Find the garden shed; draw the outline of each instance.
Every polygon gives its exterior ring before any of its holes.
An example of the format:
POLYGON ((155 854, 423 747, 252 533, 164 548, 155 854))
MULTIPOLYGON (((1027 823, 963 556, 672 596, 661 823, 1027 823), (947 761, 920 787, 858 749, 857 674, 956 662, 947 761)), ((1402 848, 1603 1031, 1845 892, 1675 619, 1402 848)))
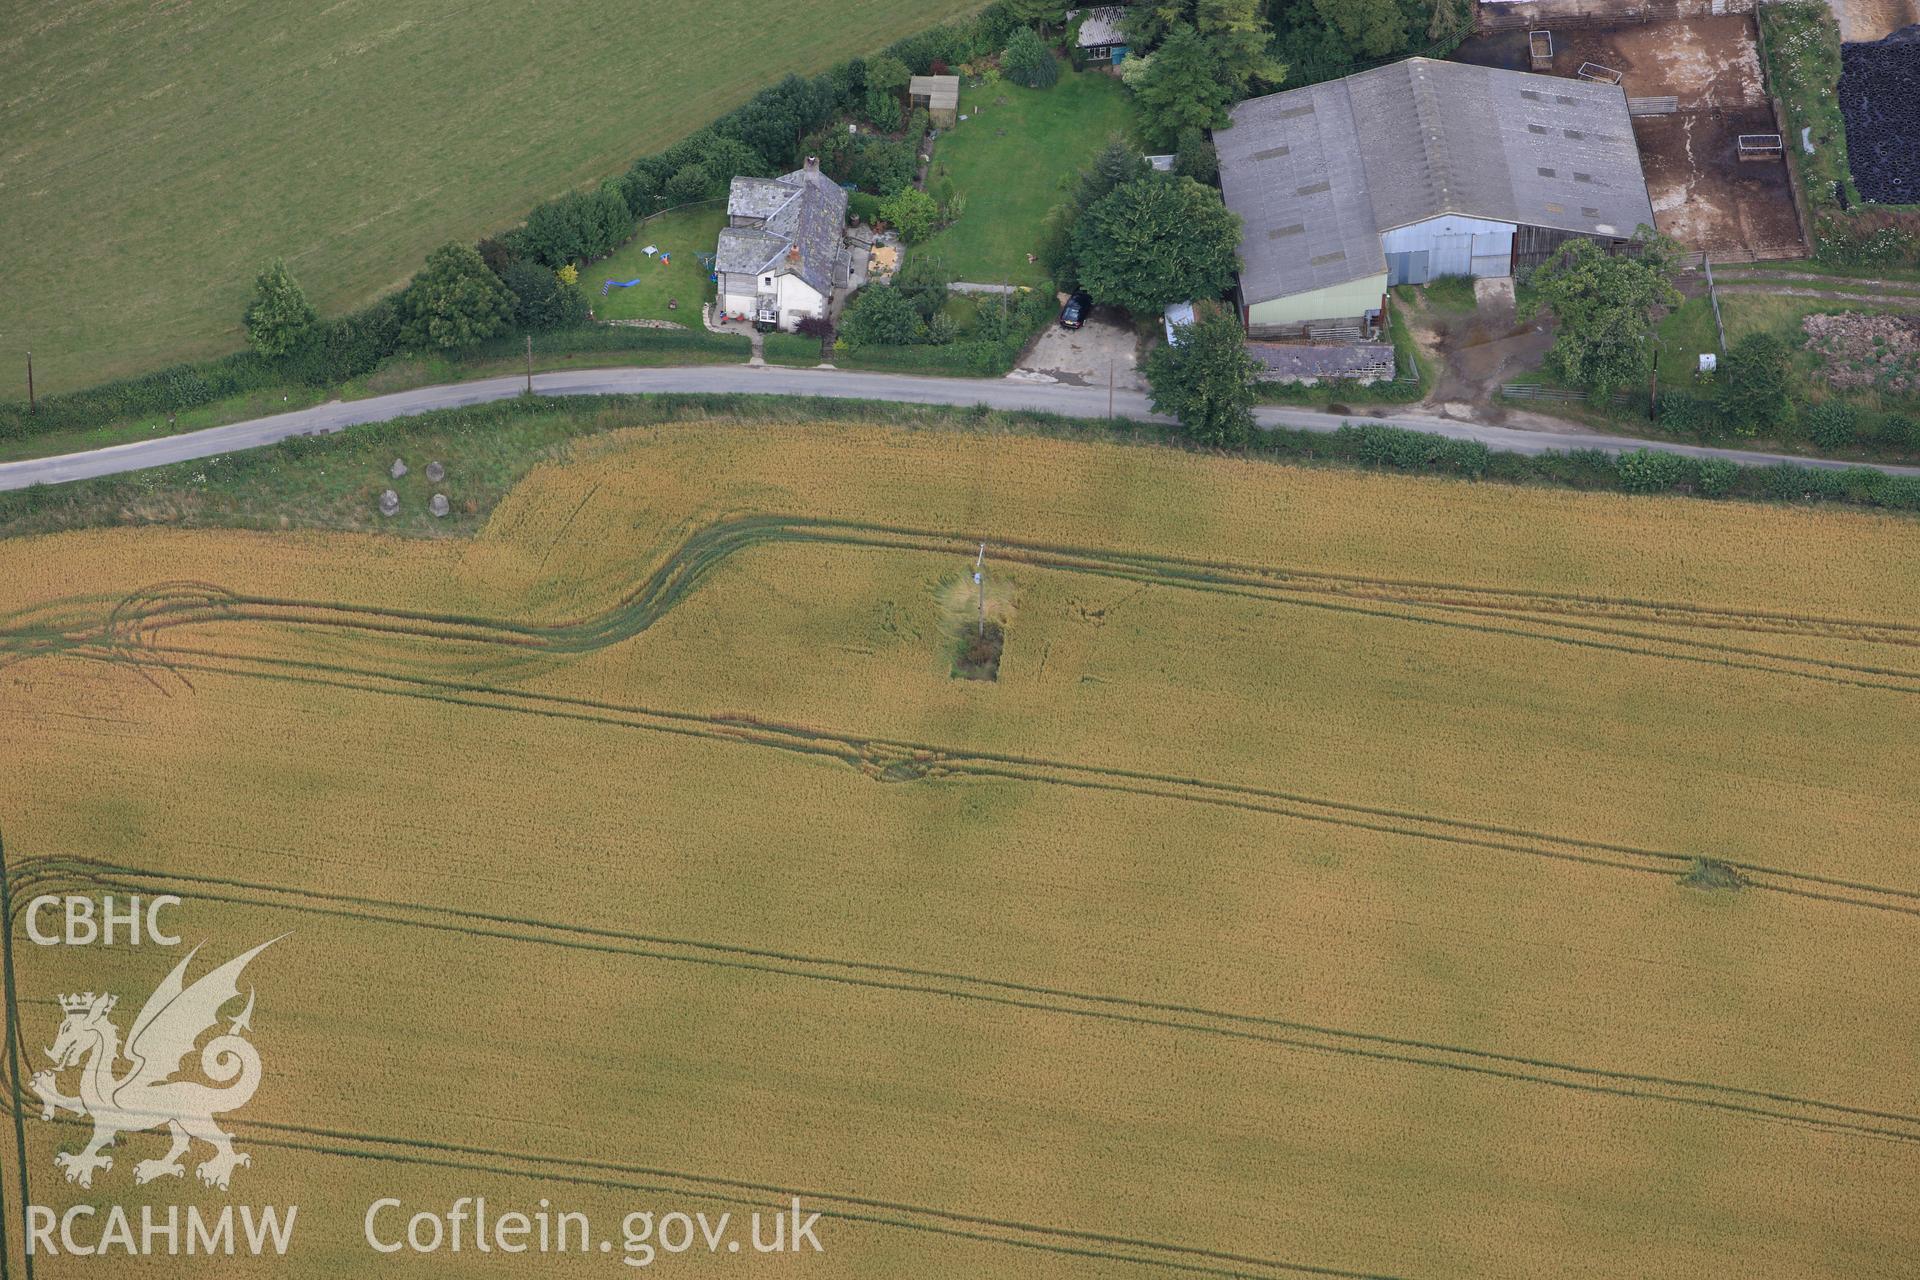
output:
POLYGON ((928 109, 930 123, 937 128, 950 128, 956 123, 960 79, 954 75, 918 75, 910 77, 909 92, 911 105, 928 109))
POLYGON ((1074 53, 1078 65, 1117 64, 1124 60, 1128 52, 1127 38, 1123 29, 1126 13, 1126 6, 1112 5, 1072 11, 1068 15, 1069 24, 1077 21, 1074 53))

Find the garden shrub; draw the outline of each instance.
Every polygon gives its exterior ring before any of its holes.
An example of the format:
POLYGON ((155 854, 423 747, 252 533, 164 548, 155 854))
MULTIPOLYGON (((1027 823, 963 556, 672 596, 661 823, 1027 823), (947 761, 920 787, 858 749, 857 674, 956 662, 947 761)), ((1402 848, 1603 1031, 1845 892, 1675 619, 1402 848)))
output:
POLYGON ((1802 423, 1810 439, 1821 448, 1836 449, 1853 443, 1859 430, 1860 415, 1853 406, 1839 400, 1826 400, 1807 408, 1802 415, 1802 423))
POLYGON ((1718 458, 1705 458, 1697 461, 1696 491, 1703 496, 1713 498, 1722 497, 1730 492, 1740 477, 1740 468, 1729 460, 1718 458))
POLYGON ((1001 69, 1006 78, 1029 88, 1040 89, 1051 88, 1057 82, 1059 75, 1058 63, 1053 53, 1031 28, 1022 27, 1012 35, 1001 59, 1001 69))
POLYGON ((847 305, 842 315, 840 329, 843 340, 851 350, 870 345, 892 346, 909 345, 923 341, 925 337, 925 323, 904 294, 890 285, 880 284, 863 287, 847 305))
POLYGON ((890 133, 899 129, 902 121, 902 112, 899 99, 894 93, 878 90, 870 90, 865 103, 865 114, 870 123, 878 130, 884 133, 890 133))
POLYGON ((1889 447, 1908 450, 1920 449, 1920 419, 1904 415, 1890 415, 1883 422, 1880 433, 1881 440, 1889 447))
POLYGON ((1619 454, 1616 467, 1622 487, 1633 493, 1651 493, 1670 489, 1693 477, 1694 468, 1689 460, 1673 453, 1645 448, 1619 454))
POLYGON ((1665 392, 1660 395, 1658 402, 1658 423, 1661 428, 1674 434, 1704 436, 1712 434, 1718 425, 1715 407, 1711 401, 1685 392, 1665 392))

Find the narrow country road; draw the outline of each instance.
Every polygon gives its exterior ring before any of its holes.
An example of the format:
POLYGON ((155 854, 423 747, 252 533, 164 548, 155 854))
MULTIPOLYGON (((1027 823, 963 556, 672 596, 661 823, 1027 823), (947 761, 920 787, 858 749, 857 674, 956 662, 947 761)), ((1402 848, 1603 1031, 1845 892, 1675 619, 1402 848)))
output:
MULTIPOLYGON (((534 375, 534 390, 541 395, 676 393, 735 393, 809 396, 1042 411, 1097 420, 1109 412, 1107 388, 1005 379, 944 378, 824 369, 703 365, 699 366, 563 371, 534 375)), ((424 388, 350 402, 333 402, 289 413, 72 454, 0 464, 0 491, 93 478, 266 446, 291 437, 333 433, 355 425, 512 398, 523 392, 525 377, 515 376, 424 388)), ((1753 466, 1787 462, 1809 467, 1834 468, 1853 464, 1768 453, 1678 444, 1575 431, 1531 431, 1411 413, 1349 416, 1454 438, 1480 441, 1495 450, 1529 454, 1586 447, 1613 452, 1648 446, 1691 457, 1715 457, 1753 466)), ((1331 432, 1349 418, 1313 409, 1262 405, 1255 413, 1260 426, 1331 432)), ((1136 420, 1168 421, 1152 412, 1143 392, 1120 391, 1113 395, 1113 413, 1136 420)), ((1878 469, 1894 474, 1920 476, 1920 467, 1884 465, 1878 469)))

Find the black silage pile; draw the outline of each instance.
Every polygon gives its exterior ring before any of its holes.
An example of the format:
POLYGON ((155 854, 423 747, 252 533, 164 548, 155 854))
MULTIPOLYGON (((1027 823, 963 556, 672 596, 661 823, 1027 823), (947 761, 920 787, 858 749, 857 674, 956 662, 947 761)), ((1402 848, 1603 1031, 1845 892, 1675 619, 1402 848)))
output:
POLYGON ((1850 169, 1863 199, 1886 203, 1920 203, 1920 24, 1900 29, 1878 42, 1843 44, 1839 101, 1845 121, 1850 169))

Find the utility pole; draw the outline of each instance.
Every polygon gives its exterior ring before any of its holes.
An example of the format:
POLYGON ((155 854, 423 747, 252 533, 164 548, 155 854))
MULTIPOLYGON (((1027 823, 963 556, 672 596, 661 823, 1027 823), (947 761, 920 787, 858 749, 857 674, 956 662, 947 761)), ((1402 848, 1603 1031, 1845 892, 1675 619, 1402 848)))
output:
POLYGON ((1108 422, 1110 426, 1114 416, 1114 392, 1115 376, 1114 361, 1110 357, 1109 368, 1109 402, 1107 416, 1108 422))
POLYGON ((532 394, 532 361, 531 338, 529 333, 525 338, 526 344, 526 392, 528 396, 532 394))
POLYGON ((977 634, 984 638, 984 579, 983 568, 985 543, 981 542, 973 576, 977 591, 977 607, 978 615, 977 634))
POLYGON ((32 359, 30 350, 26 355, 27 382, 29 393, 29 404, 30 412, 36 411, 37 407, 35 398, 32 359))

